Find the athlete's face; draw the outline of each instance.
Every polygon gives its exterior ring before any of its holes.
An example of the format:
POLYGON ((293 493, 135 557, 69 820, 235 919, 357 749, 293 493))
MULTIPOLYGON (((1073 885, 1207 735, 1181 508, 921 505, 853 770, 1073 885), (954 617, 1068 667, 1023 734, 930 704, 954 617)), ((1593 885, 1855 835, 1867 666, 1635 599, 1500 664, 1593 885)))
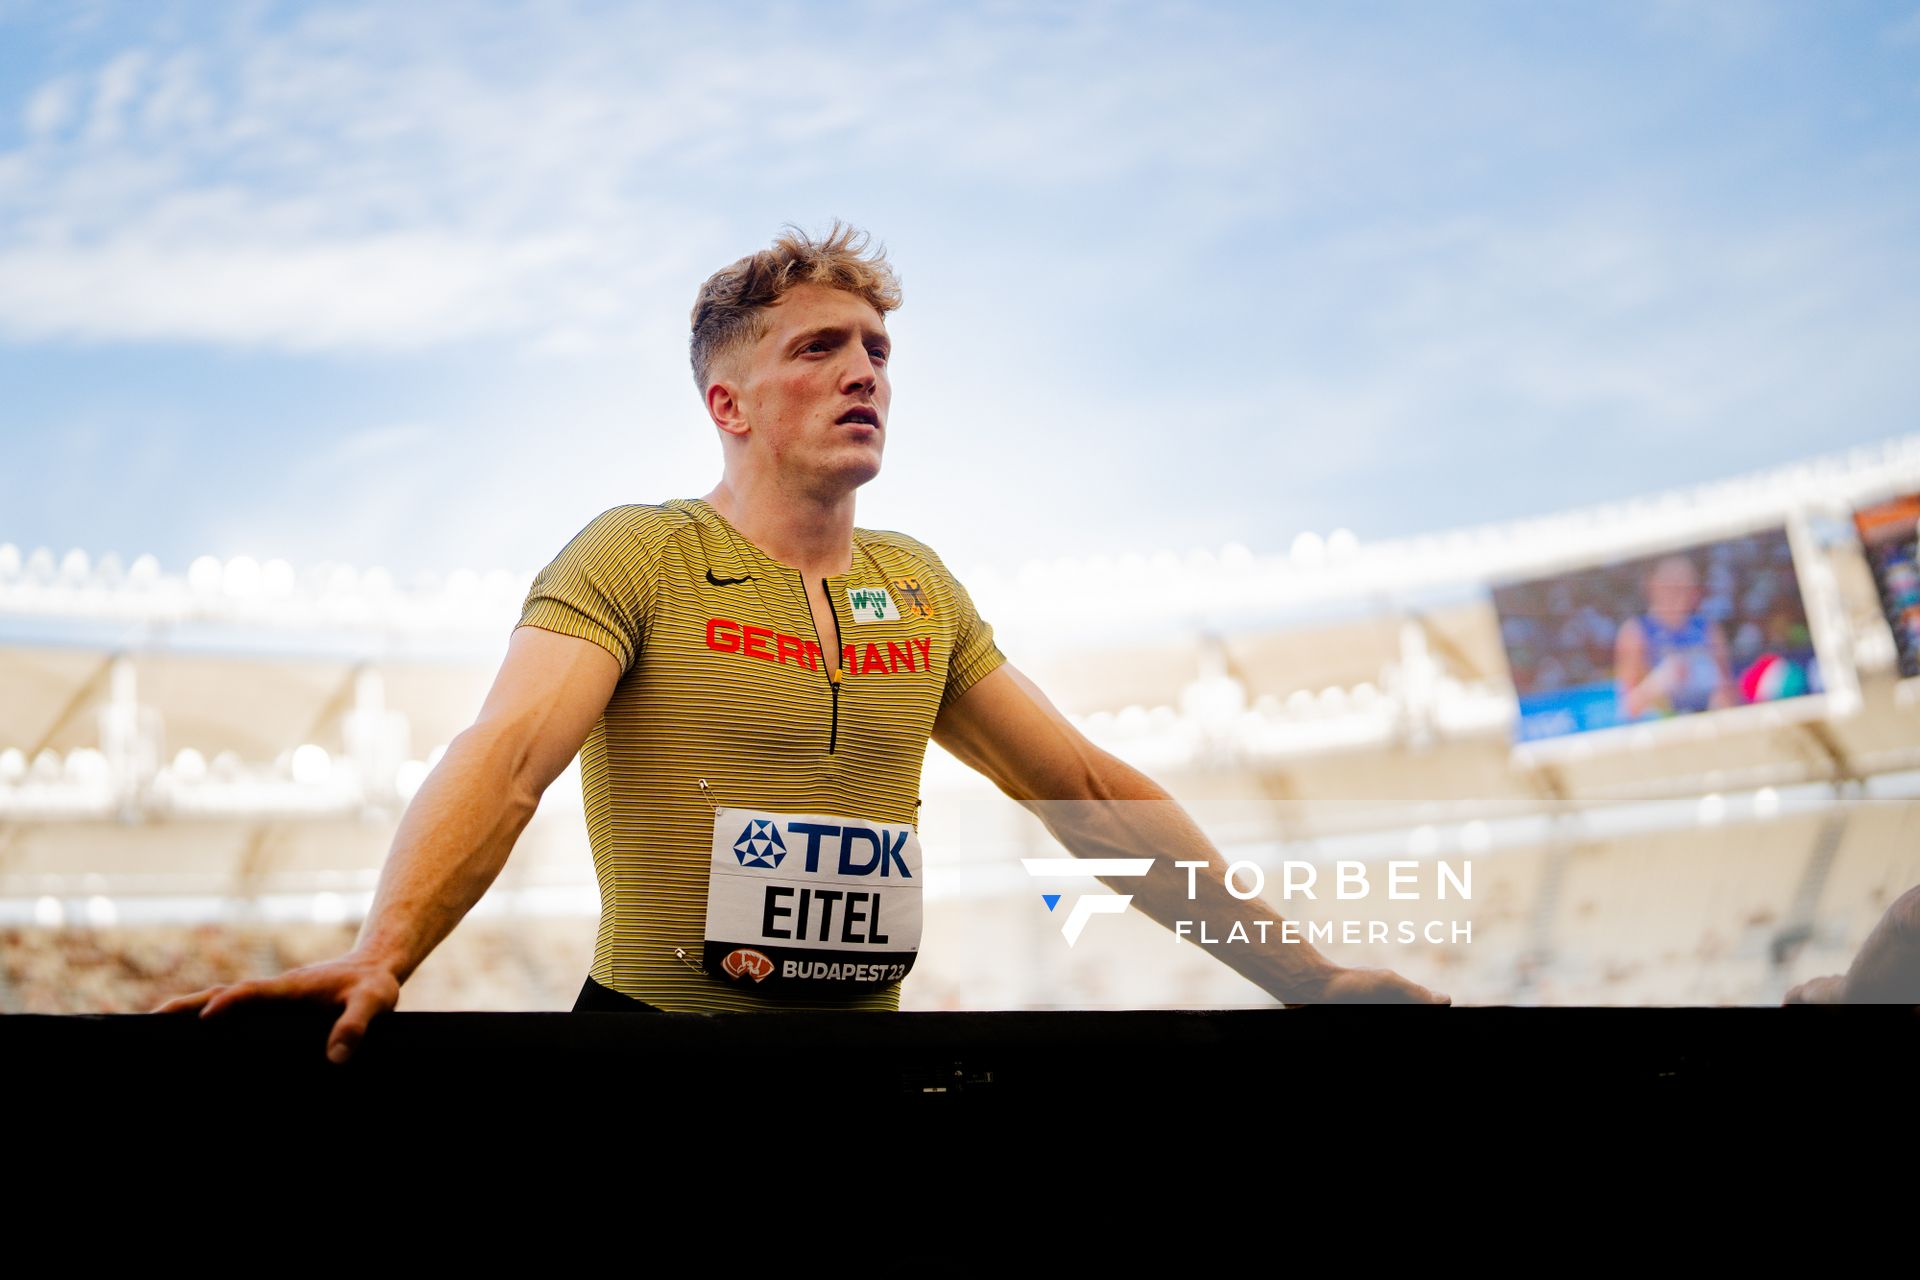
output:
POLYGON ((1684 624, 1699 606, 1702 594, 1697 573, 1689 561, 1682 559, 1670 559, 1658 565, 1647 581, 1647 594, 1651 611, 1665 624, 1676 627, 1684 624))
POLYGON ((736 398, 754 447, 765 450, 775 468, 803 483, 821 482, 853 488, 870 480, 879 473, 890 401, 888 370, 890 343, 881 314, 857 295, 826 286, 801 284, 768 309, 768 329, 741 362, 736 398))

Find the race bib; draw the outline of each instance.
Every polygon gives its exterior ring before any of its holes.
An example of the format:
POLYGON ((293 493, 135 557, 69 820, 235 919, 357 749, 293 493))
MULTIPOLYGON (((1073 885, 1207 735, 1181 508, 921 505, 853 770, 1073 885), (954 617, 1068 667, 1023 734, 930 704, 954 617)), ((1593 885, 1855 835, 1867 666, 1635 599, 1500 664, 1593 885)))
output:
POLYGON ((772 994, 849 995, 897 982, 910 970, 918 949, 922 920, 920 844, 913 828, 837 816, 780 814, 729 807, 715 811, 703 958, 706 969, 728 983, 772 994))

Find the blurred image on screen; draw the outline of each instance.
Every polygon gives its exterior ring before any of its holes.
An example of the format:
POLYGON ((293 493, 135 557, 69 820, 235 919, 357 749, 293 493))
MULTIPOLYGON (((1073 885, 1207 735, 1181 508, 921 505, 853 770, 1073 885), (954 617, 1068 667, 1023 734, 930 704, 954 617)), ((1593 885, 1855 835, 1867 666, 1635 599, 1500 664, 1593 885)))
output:
POLYGON ((1861 509, 1854 514, 1854 522, 1871 569, 1882 606, 1896 644, 1899 674, 1904 677, 1920 676, 1920 555, 1916 534, 1920 526, 1920 495, 1909 495, 1861 509))
POLYGON ((1821 679, 1787 534, 1775 529, 1493 589, 1494 601, 1519 703, 1516 739, 1528 741, 1820 693, 1821 679))

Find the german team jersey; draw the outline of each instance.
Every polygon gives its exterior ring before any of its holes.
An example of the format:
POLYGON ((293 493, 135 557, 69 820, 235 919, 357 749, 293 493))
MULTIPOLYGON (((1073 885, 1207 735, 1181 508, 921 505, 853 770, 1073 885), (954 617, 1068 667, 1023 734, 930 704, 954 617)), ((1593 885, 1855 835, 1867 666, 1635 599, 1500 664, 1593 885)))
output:
POLYGON ((923 758, 937 713, 1005 660, 968 594, 929 547, 900 533, 855 528, 851 572, 824 580, 839 634, 819 636, 800 572, 765 555, 702 499, 616 506, 595 517, 535 578, 518 622, 590 641, 615 655, 623 675, 579 753, 585 810, 602 907, 591 977, 602 985, 669 1011, 715 1012, 772 1009, 898 1009, 901 976, 911 964, 920 926, 917 812, 923 758))

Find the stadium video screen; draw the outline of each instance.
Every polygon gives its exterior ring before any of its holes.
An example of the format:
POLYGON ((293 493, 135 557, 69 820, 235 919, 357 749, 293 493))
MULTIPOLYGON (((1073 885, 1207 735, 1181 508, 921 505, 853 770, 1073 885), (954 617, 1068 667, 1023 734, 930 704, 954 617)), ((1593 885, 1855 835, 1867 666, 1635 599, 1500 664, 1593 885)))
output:
POLYGON ((1904 677, 1920 676, 1920 552, 1915 545, 1920 524, 1920 495, 1909 495, 1855 511, 1854 522, 1873 574, 1880 601, 1896 642, 1899 673, 1904 677))
POLYGON ((1514 737, 1523 742, 1663 720, 1736 706, 1789 699, 1822 691, 1821 678, 1786 529, 1779 528, 1546 578, 1496 587, 1493 596, 1520 708, 1514 737))

